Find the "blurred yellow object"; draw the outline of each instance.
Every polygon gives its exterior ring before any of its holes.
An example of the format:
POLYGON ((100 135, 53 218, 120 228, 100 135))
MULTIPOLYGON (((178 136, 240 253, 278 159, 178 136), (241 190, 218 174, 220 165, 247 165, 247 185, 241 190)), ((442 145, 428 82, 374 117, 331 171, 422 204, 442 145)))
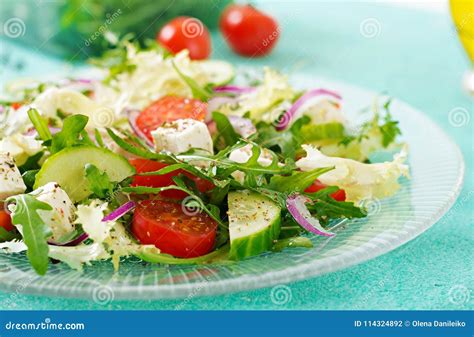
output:
POLYGON ((453 18, 455 25, 461 41, 472 63, 474 64, 474 0, 450 0, 450 5, 453 18))

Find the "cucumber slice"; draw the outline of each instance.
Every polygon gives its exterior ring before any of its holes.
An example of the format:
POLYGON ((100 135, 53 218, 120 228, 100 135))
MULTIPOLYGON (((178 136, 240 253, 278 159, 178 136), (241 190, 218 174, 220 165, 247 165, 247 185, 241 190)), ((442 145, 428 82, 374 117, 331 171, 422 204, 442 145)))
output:
POLYGON ((85 164, 94 164, 101 172, 106 172, 111 181, 119 182, 134 174, 135 170, 124 157, 116 154, 109 150, 92 146, 78 146, 64 149, 53 155, 46 160, 40 170, 37 174, 34 186, 35 189, 49 182, 57 182, 66 192, 73 202, 77 202, 83 200, 91 194, 88 183, 85 177, 85 164))
POLYGON ((229 193, 228 198, 228 210, 230 241, 230 247, 229 258, 236 260, 260 254, 271 249, 273 242, 278 236, 280 231, 281 217, 281 210, 279 206, 269 199, 257 193, 248 191, 234 191, 229 193))
POLYGON ((210 83, 216 86, 224 85, 232 81, 235 76, 235 71, 233 66, 227 62, 223 61, 215 60, 208 60, 204 61, 200 61, 199 63, 203 71, 207 74, 210 79, 210 83))

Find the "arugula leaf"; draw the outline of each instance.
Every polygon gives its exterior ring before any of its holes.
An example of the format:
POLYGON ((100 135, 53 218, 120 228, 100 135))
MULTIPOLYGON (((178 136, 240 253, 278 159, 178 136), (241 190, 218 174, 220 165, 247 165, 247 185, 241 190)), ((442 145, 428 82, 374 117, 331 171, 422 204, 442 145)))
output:
POLYGON ((25 163, 18 167, 20 172, 23 173, 27 171, 32 170, 40 169, 40 166, 38 162, 43 156, 45 152, 41 151, 29 157, 28 158, 25 163))
POLYGON ((104 145, 103 139, 98 129, 96 128, 94 131, 94 136, 97 143, 100 147, 105 148, 106 148, 105 143, 104 145))
POLYGON ((207 102, 212 95, 213 94, 208 88, 204 88, 199 85, 194 79, 186 75, 179 70, 174 62, 172 63, 173 67, 178 74, 181 78, 190 88, 192 92, 193 97, 200 100, 204 102, 207 102))
POLYGON ((81 138, 81 134, 86 126, 88 121, 88 117, 80 114, 72 115, 64 119, 63 124, 62 130, 53 136, 50 150, 52 154, 58 152, 64 148, 81 144, 88 143, 87 139, 81 138))
POLYGON ((53 209, 49 204, 39 201, 31 195, 25 194, 7 198, 7 202, 14 202, 15 205, 12 217, 12 223, 16 225, 22 225, 23 237, 25 243, 28 248, 27 252, 27 256, 32 266, 39 275, 43 275, 47 272, 49 258, 48 257, 48 252, 49 250, 47 240, 52 234, 51 230, 38 213, 38 211, 48 211, 53 209))
POLYGON ((52 137, 51 133, 48 127, 48 122, 39 114, 38 110, 34 109, 35 108, 30 108, 27 113, 30 120, 38 133, 39 137, 44 141, 50 140, 52 137))
POLYGON ((302 192, 308 187, 321 175, 325 173, 334 169, 334 167, 326 167, 324 168, 318 168, 310 171, 304 172, 294 172, 291 176, 286 176, 276 175, 272 177, 268 186, 267 187, 272 190, 280 192, 292 193, 293 192, 302 192))
POLYGON ((398 121, 393 120, 390 111, 391 98, 383 106, 386 112, 384 119, 384 124, 380 125, 380 130, 382 134, 382 145, 386 148, 390 144, 395 141, 397 135, 401 135, 401 131, 398 125, 398 121))
POLYGON ((266 148, 273 149, 278 148, 282 157, 294 159, 299 148, 304 141, 304 134, 301 132, 302 128, 310 122, 310 118, 307 116, 303 116, 295 121, 290 128, 280 131, 279 131, 272 125, 264 122, 260 122, 256 124, 257 134, 255 138, 255 142, 266 148))
POLYGON ((26 171, 22 174, 22 178, 24 182, 28 189, 28 190, 32 190, 35 182, 36 176, 36 175, 39 171, 39 169, 33 169, 35 170, 30 170, 26 171))
POLYGON ((121 138, 116 134, 109 128, 105 129, 109 135, 116 144, 120 147, 126 151, 139 157, 149 159, 153 159, 165 162, 173 162, 172 157, 166 154, 156 153, 142 147, 137 147, 126 141, 121 138))
POLYGON ((86 164, 85 169, 85 176, 89 183, 89 187, 92 192, 98 197, 102 199, 106 198, 112 195, 114 189, 118 184, 111 182, 106 172, 102 172, 95 166, 91 164, 86 164))
POLYGON ((18 232, 12 231, 7 231, 5 228, 1 227, 0 228, 0 242, 10 241, 14 239, 20 239, 21 237, 18 232))
POLYGON ((240 137, 234 129, 227 116, 215 110, 212 114, 212 118, 215 122, 219 133, 218 137, 222 137, 226 146, 230 146, 233 145, 239 141, 240 137))
POLYGON ((167 254, 159 253, 157 251, 154 247, 148 247, 144 246, 139 252, 134 254, 139 258, 146 262, 164 264, 176 265, 189 264, 205 264, 223 260, 227 260, 228 253, 229 249, 229 245, 226 245, 214 251, 205 255, 193 258, 177 258, 167 254))
POLYGON ((330 186, 314 193, 309 193, 305 194, 314 202, 311 204, 307 204, 307 209, 323 223, 327 223, 329 219, 340 218, 364 218, 366 215, 361 208, 355 206, 353 202, 343 202, 334 200, 330 195, 339 190, 339 188, 335 186, 330 186))

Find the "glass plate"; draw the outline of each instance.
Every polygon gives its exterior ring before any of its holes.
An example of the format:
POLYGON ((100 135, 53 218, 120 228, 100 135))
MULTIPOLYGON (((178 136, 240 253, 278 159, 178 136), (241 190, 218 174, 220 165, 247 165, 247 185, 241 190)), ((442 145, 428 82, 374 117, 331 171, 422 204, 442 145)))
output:
MULTIPOLYGON (((363 220, 346 221, 335 226, 336 236, 332 238, 311 237, 315 247, 311 249, 297 248, 287 249, 279 253, 268 253, 236 263, 199 266, 171 266, 146 264, 132 257, 122 263, 119 271, 115 273, 110 262, 101 262, 85 267, 83 273, 72 270, 63 263, 51 265, 46 276, 39 277, 32 271, 24 254, 9 255, 0 253, 0 289, 34 294, 101 299, 154 299, 219 294, 270 286, 313 277, 345 268, 369 260, 393 250, 419 235, 439 220, 453 204, 460 191, 464 173, 463 158, 458 148, 438 126, 420 112, 406 104, 395 100, 391 109, 395 118, 399 120, 404 139, 410 146, 410 157, 411 179, 402 179, 402 189, 393 197, 382 200, 371 200, 369 204, 369 216, 363 220)), ((368 119, 368 115, 359 115, 361 110, 371 104, 376 94, 350 85, 298 75, 291 79, 298 88, 326 87, 340 92, 344 98, 344 109, 350 120, 368 119)))

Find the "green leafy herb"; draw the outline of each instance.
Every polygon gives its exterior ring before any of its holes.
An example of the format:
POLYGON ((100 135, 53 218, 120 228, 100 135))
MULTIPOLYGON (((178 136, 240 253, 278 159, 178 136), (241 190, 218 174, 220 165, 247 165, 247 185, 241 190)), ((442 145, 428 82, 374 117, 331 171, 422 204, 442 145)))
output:
POLYGON ((325 168, 318 168, 310 171, 304 172, 295 172, 289 176, 274 175, 271 179, 269 185, 266 187, 274 191, 290 193, 295 192, 302 192, 308 187, 321 175, 335 168, 333 167, 327 167, 325 168))
POLYGON ((27 252, 27 256, 32 266, 38 274, 43 275, 47 272, 49 258, 48 257, 48 245, 47 240, 52 234, 51 230, 38 213, 38 211, 48 211, 53 210, 51 206, 38 200, 32 196, 27 194, 23 194, 8 198, 6 202, 14 202, 15 204, 12 219, 13 224, 22 226, 23 238, 25 243, 28 248, 27 252))
POLYGON ((112 195, 113 191, 117 184, 110 181, 110 180, 106 172, 102 172, 95 166, 91 164, 86 164, 85 169, 85 176, 89 183, 89 187, 92 192, 98 197, 104 199, 112 195))
POLYGON ((0 228, 0 242, 10 241, 14 239, 20 239, 21 237, 19 233, 13 230, 14 231, 7 231, 5 228, 1 227, 0 228))
POLYGON ((223 139, 226 146, 231 146, 239 141, 240 137, 236 132, 230 122, 227 116, 217 111, 212 112, 212 117, 216 124, 217 129, 219 133, 218 137, 220 137, 223 139))
POLYGON ((174 62, 173 61, 173 66, 175 70, 184 82, 188 85, 191 90, 193 97, 200 100, 204 102, 207 102, 208 100, 212 95, 213 94, 208 88, 204 88, 199 85, 194 79, 186 75, 179 70, 174 62))
POLYGON ((48 121, 43 118, 36 109, 31 108, 27 111, 30 120, 37 131, 40 138, 44 141, 50 140, 52 137, 51 133, 48 127, 48 121))
POLYGON ((64 148, 68 147, 82 144, 86 143, 90 143, 90 139, 87 138, 83 138, 84 134, 82 133, 88 121, 88 117, 80 114, 69 116, 63 121, 63 126, 61 131, 56 134, 52 137, 51 149, 51 153, 53 154, 58 152, 64 148))
POLYGON ((313 201, 311 204, 307 204, 308 210, 322 222, 327 223, 329 219, 342 218, 361 218, 366 216, 362 209, 356 206, 351 202, 343 202, 334 200, 330 195, 339 190, 339 187, 332 186, 313 193, 307 193, 306 195, 313 201))

